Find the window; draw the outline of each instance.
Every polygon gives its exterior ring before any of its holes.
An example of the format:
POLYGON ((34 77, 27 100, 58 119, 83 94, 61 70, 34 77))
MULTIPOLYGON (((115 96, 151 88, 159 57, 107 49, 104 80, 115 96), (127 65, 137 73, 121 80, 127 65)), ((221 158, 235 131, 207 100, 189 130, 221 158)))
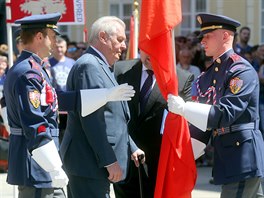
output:
POLYGON ((207 8, 207 0, 186 0, 182 1, 182 17, 181 30, 181 35, 185 36, 190 33, 198 29, 199 25, 197 22, 196 17, 197 14, 201 12, 206 12, 207 8))
POLYGON ((129 0, 119 0, 118 2, 116 1, 110 0, 110 15, 119 17, 121 19, 125 22, 126 26, 126 34, 128 38, 129 38, 130 16, 132 15, 133 9, 133 1, 129 0))

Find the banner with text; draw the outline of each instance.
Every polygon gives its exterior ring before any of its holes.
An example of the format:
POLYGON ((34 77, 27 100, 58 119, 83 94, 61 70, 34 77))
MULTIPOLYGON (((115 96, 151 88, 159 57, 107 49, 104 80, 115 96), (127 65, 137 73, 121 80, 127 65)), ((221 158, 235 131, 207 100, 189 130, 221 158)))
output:
POLYGON ((59 12, 62 14, 62 17, 58 24, 64 25, 63 24, 79 25, 84 24, 85 20, 84 11, 84 0, 6 0, 7 18, 7 23, 14 23, 15 20, 28 16, 38 14, 45 14, 59 12))

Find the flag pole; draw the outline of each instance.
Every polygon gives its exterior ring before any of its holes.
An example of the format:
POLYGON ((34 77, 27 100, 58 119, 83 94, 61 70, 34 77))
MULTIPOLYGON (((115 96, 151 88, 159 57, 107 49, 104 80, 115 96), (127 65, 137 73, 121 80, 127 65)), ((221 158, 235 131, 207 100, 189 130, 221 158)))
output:
POLYGON ((134 52, 133 53, 135 57, 132 58, 137 58, 138 56, 138 34, 139 30, 138 32, 139 27, 138 29, 139 25, 138 27, 139 21, 138 23, 139 19, 138 8, 139 4, 137 0, 134 0, 134 4, 133 2, 134 8, 133 14, 134 18, 134 40, 133 38, 134 50, 133 48, 134 52))
POLYGON ((172 42, 172 47, 173 57, 174 63, 175 73, 176 71, 176 64, 177 64, 176 60, 176 56, 175 41, 175 37, 174 39, 175 35, 174 29, 171 30, 172 42))
POLYGON ((87 22, 87 17, 86 19, 87 13, 86 15, 87 11, 86 4, 87 6, 86 1, 83 1, 84 5, 83 8, 84 6, 84 20, 83 35, 83 42, 87 43, 88 41, 88 37, 87 22))
MULTIPOLYGON (((7 33, 8 49, 8 60, 9 68, 12 67, 13 63, 13 50, 12 33, 12 27, 10 22, 7 22, 7 33)), ((11 4, 10 0, 6 0, 6 16, 7 20, 11 20, 11 11, 10 2, 11 4)))

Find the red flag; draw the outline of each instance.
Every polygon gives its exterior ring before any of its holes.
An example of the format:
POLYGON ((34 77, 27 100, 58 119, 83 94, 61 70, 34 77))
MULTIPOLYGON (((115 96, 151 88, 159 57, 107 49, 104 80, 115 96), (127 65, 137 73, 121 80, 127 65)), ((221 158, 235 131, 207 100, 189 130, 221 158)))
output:
MULTIPOLYGON (((172 44, 172 29, 181 22, 182 17, 181 10, 181 0, 149 0, 147 1, 142 1, 140 24, 139 48, 149 55, 158 85, 164 98, 167 98, 167 94, 170 93, 178 95, 178 82, 175 70, 174 52, 172 44)), ((155 192, 155 198, 166 198, 170 197, 185 198, 190 197, 196 181, 197 173, 193 154, 188 125, 186 121, 183 117, 170 113, 169 113, 166 119, 165 127, 162 142, 155 192)))

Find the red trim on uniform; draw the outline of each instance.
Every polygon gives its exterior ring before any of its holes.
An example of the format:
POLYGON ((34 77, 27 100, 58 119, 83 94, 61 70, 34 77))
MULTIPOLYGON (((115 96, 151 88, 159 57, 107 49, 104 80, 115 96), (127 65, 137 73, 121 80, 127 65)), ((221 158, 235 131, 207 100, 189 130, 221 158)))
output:
POLYGON ((39 133, 46 132, 46 127, 44 125, 40 125, 42 126, 39 126, 37 132, 39 133))
POLYGON ((41 70, 40 66, 31 56, 30 59, 29 59, 32 65, 32 69, 34 69, 38 71, 42 71, 41 70))
POLYGON ((241 57, 235 53, 230 56, 230 57, 234 62, 242 60, 241 59, 241 57))

